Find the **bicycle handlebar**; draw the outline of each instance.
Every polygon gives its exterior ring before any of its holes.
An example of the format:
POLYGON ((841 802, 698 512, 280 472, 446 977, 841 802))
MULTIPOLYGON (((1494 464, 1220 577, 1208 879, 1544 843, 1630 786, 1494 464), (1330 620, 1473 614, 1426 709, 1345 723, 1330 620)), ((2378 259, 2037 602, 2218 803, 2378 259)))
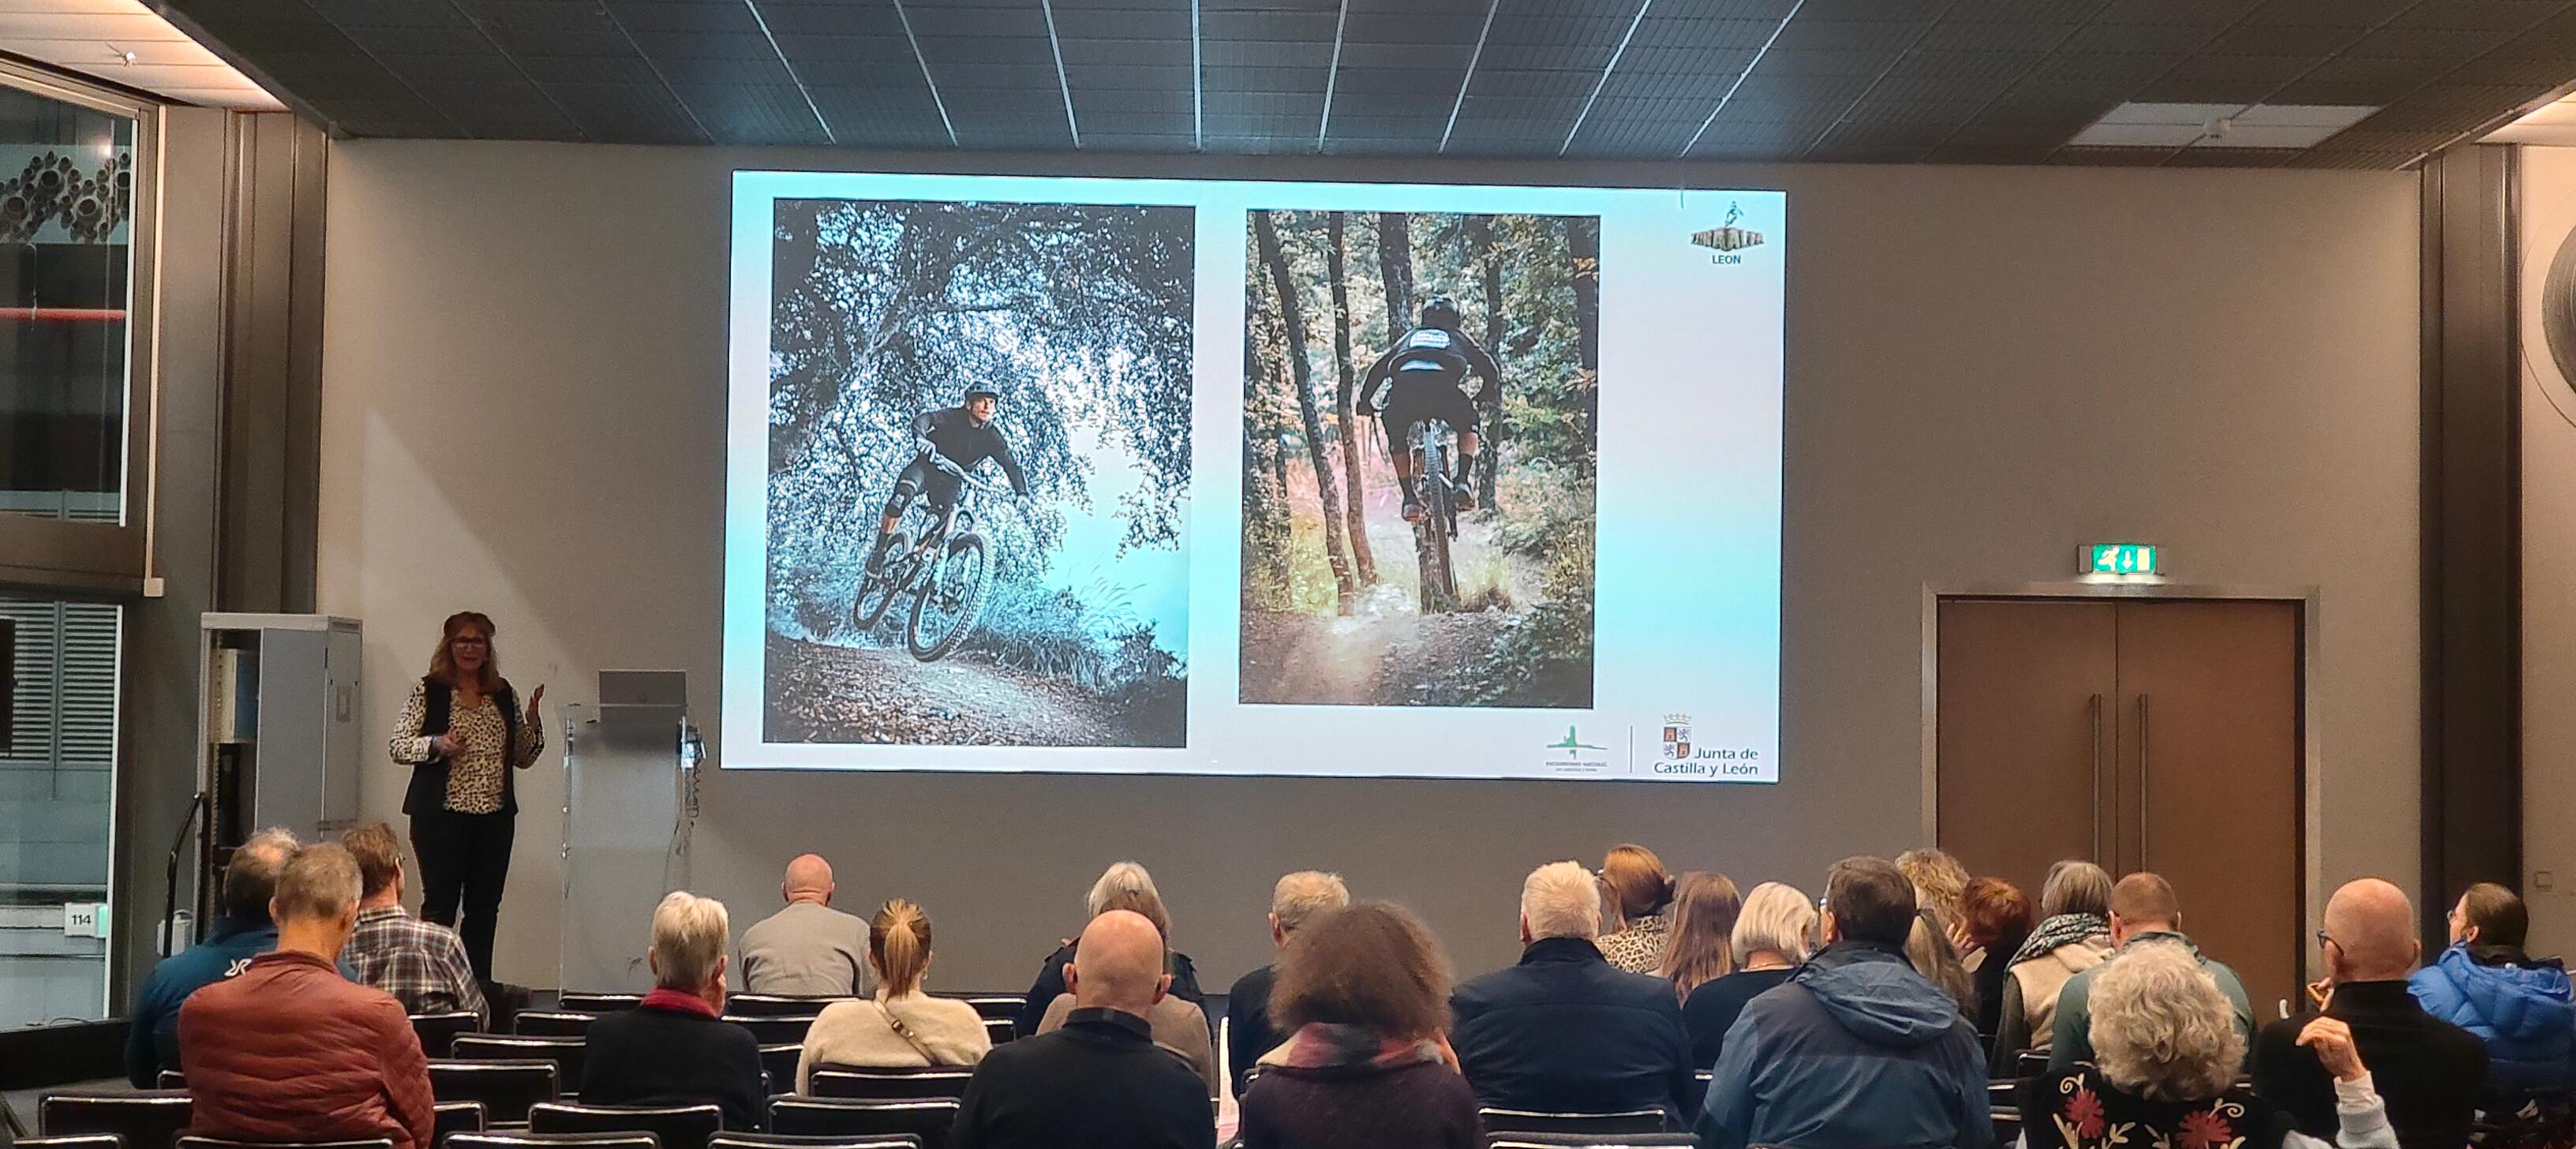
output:
POLYGON ((962 482, 990 494, 998 495, 1009 492, 1009 487, 975 477, 933 447, 924 447, 924 453, 933 466, 957 478, 962 482))

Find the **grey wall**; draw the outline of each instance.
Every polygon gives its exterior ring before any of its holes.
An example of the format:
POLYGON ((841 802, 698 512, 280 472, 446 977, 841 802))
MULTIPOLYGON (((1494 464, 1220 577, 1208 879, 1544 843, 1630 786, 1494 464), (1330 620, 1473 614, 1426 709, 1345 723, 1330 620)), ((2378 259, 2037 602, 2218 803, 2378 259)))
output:
MULTIPOLYGON (((939 987, 1015 988, 1079 917, 1078 899, 1101 864, 1128 855, 1152 866, 1212 989, 1266 958, 1265 891, 1281 870, 1323 865, 1423 913, 1467 970, 1511 959, 1518 876, 1533 863, 1643 840, 1676 865, 1813 884, 1836 856, 1916 845, 1921 825, 1921 595, 1927 582, 2063 579, 2080 542, 2154 540, 2187 581, 2320 585, 2323 597, 2321 693, 2326 881, 2372 872, 2412 885, 2417 833, 2417 188, 2409 173, 1801 167, 1687 172, 1694 186, 1785 186, 1793 209, 1787 434, 1784 783, 1768 789, 1602 784, 719 773, 706 780, 693 883, 750 917, 774 901, 777 867, 804 848, 832 856, 852 906, 899 894, 923 901, 938 926, 939 987)), ((384 729, 452 609, 490 611, 509 676, 575 702, 598 667, 686 667, 698 713, 712 716, 716 691, 728 178, 733 167, 899 167, 904 160, 839 153, 361 141, 335 146, 329 181, 320 609, 367 620, 369 728, 384 729)), ((530 776, 498 964, 504 978, 551 985, 558 775, 552 758, 530 776)), ((1505 181, 1529 176, 1672 187, 1677 170, 1209 160, 1097 163, 1101 173, 1505 181)), ((380 757, 368 777, 370 811, 392 817, 402 778, 380 757)), ((1066 170, 1056 158, 990 161, 983 170, 1066 170)))

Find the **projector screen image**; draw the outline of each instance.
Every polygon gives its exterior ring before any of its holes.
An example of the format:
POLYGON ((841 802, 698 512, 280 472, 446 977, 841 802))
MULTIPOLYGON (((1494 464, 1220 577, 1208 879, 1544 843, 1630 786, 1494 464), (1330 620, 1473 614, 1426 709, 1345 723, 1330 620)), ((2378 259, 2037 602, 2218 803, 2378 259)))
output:
POLYGON ((1782 193, 764 172, 736 173, 732 246, 720 766, 752 768, 1769 782, 1779 779, 1780 480, 1786 202, 1782 193))

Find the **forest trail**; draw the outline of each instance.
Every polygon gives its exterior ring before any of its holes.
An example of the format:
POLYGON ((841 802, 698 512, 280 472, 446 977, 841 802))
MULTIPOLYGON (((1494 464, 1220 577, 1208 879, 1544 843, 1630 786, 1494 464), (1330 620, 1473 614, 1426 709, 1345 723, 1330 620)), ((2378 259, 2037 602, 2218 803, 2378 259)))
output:
POLYGON ((1471 676, 1534 602, 1538 579, 1519 559, 1503 556, 1490 524, 1474 517, 1464 522, 1452 549, 1463 597, 1492 604, 1488 609, 1426 616, 1418 610, 1413 530, 1390 509, 1370 518, 1368 534, 1382 581, 1361 595, 1351 615, 1246 611, 1242 623, 1241 701, 1252 703, 1473 706, 1471 676))
POLYGON ((1100 711, 1099 701, 1050 679, 999 665, 969 651, 932 663, 919 662, 899 647, 825 645, 772 636, 768 640, 768 676, 772 689, 766 724, 768 741, 931 745, 1093 746, 1133 744, 1131 732, 1100 711))

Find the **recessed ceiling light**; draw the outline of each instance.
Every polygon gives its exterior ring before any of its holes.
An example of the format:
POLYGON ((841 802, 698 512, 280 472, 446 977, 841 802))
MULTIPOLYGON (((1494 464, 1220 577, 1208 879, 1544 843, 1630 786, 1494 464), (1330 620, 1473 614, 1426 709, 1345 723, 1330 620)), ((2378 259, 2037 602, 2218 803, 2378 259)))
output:
POLYGON ((2378 111, 2378 107, 2339 105, 2164 103, 2130 102, 2117 106, 2068 142, 2071 146, 2159 148, 2254 148, 2299 149, 2311 147, 2378 111))

